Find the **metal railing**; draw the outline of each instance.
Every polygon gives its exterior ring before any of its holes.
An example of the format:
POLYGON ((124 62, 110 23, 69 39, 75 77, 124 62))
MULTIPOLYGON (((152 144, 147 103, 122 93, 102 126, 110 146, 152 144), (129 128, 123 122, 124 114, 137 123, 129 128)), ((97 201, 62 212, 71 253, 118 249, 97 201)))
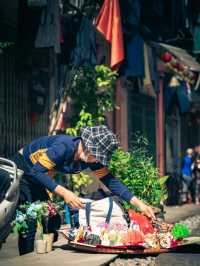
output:
POLYGON ((3 52, 0 56, 0 140, 0 155, 3 157, 9 157, 11 156, 24 145, 31 141, 33 139, 48 133, 49 115, 49 109, 47 105, 44 112, 44 113, 39 116, 39 120, 34 125, 31 121, 30 114, 30 109, 29 88, 28 81, 23 76, 23 71, 19 71, 19 65, 16 64, 16 59, 15 54, 17 53, 13 50, 8 52, 3 52))

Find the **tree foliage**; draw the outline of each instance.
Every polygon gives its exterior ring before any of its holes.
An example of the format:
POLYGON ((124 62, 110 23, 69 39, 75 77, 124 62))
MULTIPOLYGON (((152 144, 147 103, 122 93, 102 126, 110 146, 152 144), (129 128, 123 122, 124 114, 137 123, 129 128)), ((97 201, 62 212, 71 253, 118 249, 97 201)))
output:
POLYGON ((113 99, 114 91, 114 87, 117 75, 117 73, 111 70, 107 67, 103 65, 99 65, 95 67, 88 66, 88 67, 85 66, 77 68, 71 70, 70 77, 71 75, 70 83, 68 86, 67 93, 72 99, 73 114, 71 118, 71 123, 72 127, 76 127, 78 120, 79 115, 83 109, 87 113, 91 114, 93 120, 96 124, 104 122, 104 113, 112 109, 114 105, 114 97, 113 99))

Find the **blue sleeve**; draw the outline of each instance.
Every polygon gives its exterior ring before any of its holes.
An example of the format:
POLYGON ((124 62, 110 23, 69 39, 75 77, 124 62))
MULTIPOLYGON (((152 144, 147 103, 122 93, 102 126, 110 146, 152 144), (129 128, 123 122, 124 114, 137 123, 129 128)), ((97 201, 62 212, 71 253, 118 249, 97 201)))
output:
POLYGON ((44 187, 48 189, 49 191, 54 192, 55 189, 58 184, 49 176, 46 174, 48 170, 39 163, 36 163, 32 168, 30 174, 31 176, 41 183, 44 187))
POLYGON ((62 163, 63 160, 66 160, 72 156, 74 151, 72 146, 71 143, 64 143, 64 141, 62 142, 58 141, 54 143, 48 149, 46 153, 46 154, 51 161, 56 164, 61 163, 62 163))
POLYGON ((73 147, 69 144, 71 143, 58 142, 54 142, 51 147, 49 147, 47 151, 43 153, 43 155, 39 157, 38 161, 35 163, 31 169, 30 175, 41 183, 45 187, 52 192, 53 192, 58 184, 49 176, 47 174, 48 170, 50 170, 54 168, 57 164, 61 164, 64 160, 73 156, 73 147))
MULTIPOLYGON (((128 190, 127 186, 126 186, 123 184, 110 173, 109 173, 104 176, 100 178, 100 181, 115 195, 128 202, 130 202, 130 201, 134 195, 128 190)), ((98 163, 92 163, 94 164, 90 164, 89 166, 92 171, 98 170, 105 167, 102 164, 98 163)))
POLYGON ((130 201, 134 195, 129 191, 127 187, 118 180, 111 174, 110 173, 100 179, 101 181, 111 192, 119 197, 123 200, 130 202, 130 201))

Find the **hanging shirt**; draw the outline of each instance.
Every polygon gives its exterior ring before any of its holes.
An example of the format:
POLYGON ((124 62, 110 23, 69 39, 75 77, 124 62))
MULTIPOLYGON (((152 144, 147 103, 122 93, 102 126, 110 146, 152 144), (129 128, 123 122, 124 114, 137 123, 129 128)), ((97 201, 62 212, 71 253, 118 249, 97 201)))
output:
POLYGON ((57 0, 48 0, 47 2, 47 6, 42 10, 39 27, 38 26, 38 31, 35 42, 35 47, 38 48, 46 48, 53 47, 56 53, 60 53, 60 31, 61 33, 60 26, 60 18, 59 5, 59 1, 57 0))
POLYGON ((197 19, 196 24, 194 28, 194 33, 193 48, 193 52, 196 54, 200 54, 200 14, 199 12, 197 19))
POLYGON ((81 21, 80 29, 79 30, 77 34, 76 42, 76 46, 72 52, 71 57, 71 63, 72 65, 77 67, 84 66, 94 66, 97 64, 96 45, 96 35, 95 28, 92 24, 87 18, 83 17, 81 21))
POLYGON ((144 72, 144 42, 143 38, 140 33, 140 28, 141 6, 141 2, 138 0, 134 1, 129 1, 128 9, 124 4, 124 8, 122 5, 122 13, 123 27, 124 39, 125 55, 125 59, 120 69, 120 74, 127 77, 133 77, 144 78, 145 73, 144 72))
POLYGON ((35 140, 28 145, 25 146, 22 153, 26 166, 25 173, 38 181, 51 191, 54 191, 57 185, 57 183, 47 174, 49 170, 55 170, 59 172, 67 173, 71 174, 80 172, 88 168, 92 170, 95 176, 101 180, 102 182, 113 194, 118 196, 129 203, 133 195, 131 192, 129 192, 128 188, 124 185, 111 174, 109 172, 107 168, 100 163, 87 163, 80 160, 76 161, 74 159, 75 154, 77 150, 79 142, 81 141, 81 137, 73 137, 66 135, 56 135, 54 136, 45 136, 35 140))

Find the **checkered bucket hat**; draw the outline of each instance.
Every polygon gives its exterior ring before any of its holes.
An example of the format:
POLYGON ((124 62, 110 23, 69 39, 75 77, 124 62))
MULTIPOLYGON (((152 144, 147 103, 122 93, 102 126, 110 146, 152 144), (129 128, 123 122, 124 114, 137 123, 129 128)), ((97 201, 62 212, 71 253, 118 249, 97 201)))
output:
POLYGON ((115 135, 105 126, 99 126, 89 127, 87 126, 82 128, 81 131, 81 137, 83 141, 85 148, 99 161, 104 165, 107 166, 110 159, 113 151, 118 148, 118 144, 119 144, 115 135))

